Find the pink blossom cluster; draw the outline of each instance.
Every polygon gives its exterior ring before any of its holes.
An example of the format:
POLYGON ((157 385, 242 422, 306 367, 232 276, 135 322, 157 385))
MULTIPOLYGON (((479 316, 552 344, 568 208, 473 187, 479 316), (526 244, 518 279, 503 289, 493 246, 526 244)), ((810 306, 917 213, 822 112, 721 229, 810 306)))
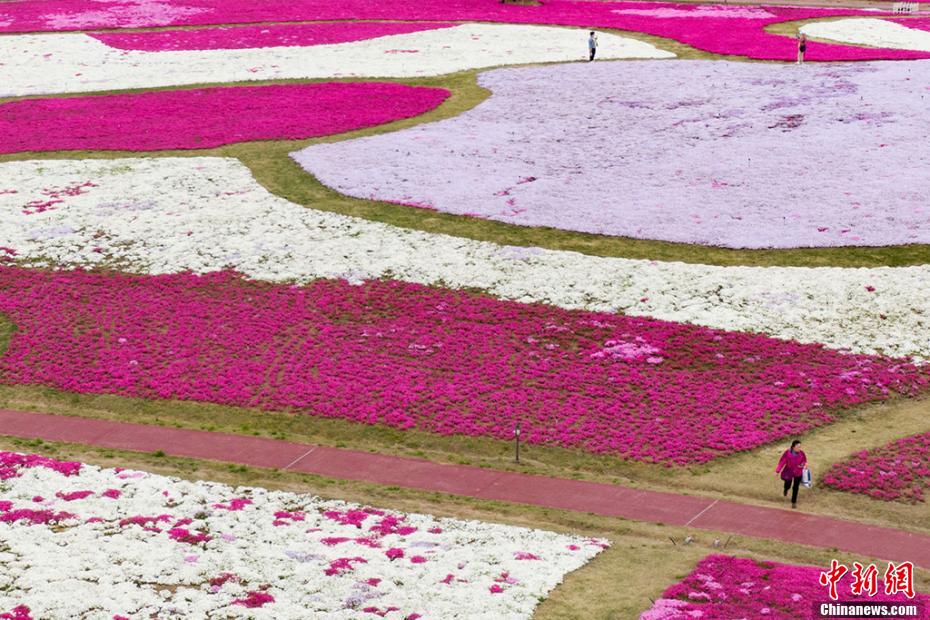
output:
POLYGON ((449 27, 455 25, 450 23, 426 22, 345 22, 339 23, 291 24, 275 24, 255 26, 229 26, 175 30, 132 32, 108 31, 90 35, 111 47, 126 50, 157 51, 183 50, 237 49, 323 45, 359 41, 379 37, 404 34, 449 27))
MULTIPOLYGON (((145 276, 67 271, 51 272, 0 266, 0 310, 18 326, 0 363, 0 383, 40 385, 81 393, 106 393, 145 398, 192 400, 299 413, 448 435, 459 434, 509 440, 518 424, 527 443, 555 445, 642 461, 675 464, 703 462, 833 422, 839 409, 901 393, 912 394, 928 385, 930 371, 899 359, 853 354, 766 337, 655 320, 502 301, 475 294, 394 281, 370 281, 356 287, 343 280, 321 280, 302 287, 248 281, 231 272, 145 276)), ((402 526, 385 518, 378 526, 386 530, 402 526)))
POLYGON ((59 461, 38 455, 32 454, 28 455, 6 452, 0 452, 0 481, 20 476, 23 469, 38 467, 45 467, 58 472, 65 476, 77 475, 80 471, 81 463, 59 461))
POLYGON ((0 612, 0 620, 33 620, 29 606, 22 605, 18 605, 8 612, 0 612))
POLYGON ((266 592, 256 591, 249 591, 244 599, 237 599, 233 601, 233 605, 240 605, 249 608, 258 608, 262 607, 266 604, 275 602, 274 597, 266 592))
POLYGON ((879 500, 913 503, 924 502, 924 490, 930 487, 930 432, 903 438, 881 447, 857 453, 846 460, 834 464, 823 477, 822 484, 838 490, 866 495, 879 500))
MULTIPOLYGON (((418 87, 395 83, 332 83, 204 88, 187 90, 146 92, 99 96, 21 100, 0 104, 0 153, 70 150, 119 150, 142 151, 172 149, 199 149, 246 141, 303 139, 346 132, 419 115, 440 105, 451 93, 441 88, 418 87)), ((41 212, 52 207, 61 198, 53 197, 27 206, 31 212, 41 212)))
POLYGON ((919 17, 917 18, 895 19, 889 20, 900 24, 909 28, 920 30, 926 30, 930 31, 930 17, 919 17))
MULTIPOLYGON (((774 23, 845 16, 891 17, 881 12, 846 9, 768 6, 748 8, 723 5, 694 5, 654 2, 590 2, 583 0, 548 0, 535 6, 473 0, 410 2, 406 0, 355 0, 347 2, 332 2, 328 0, 187 0, 171 3, 146 0, 147 11, 140 11, 136 5, 143 0, 112 0, 104 4, 90 0, 23 0, 4 5, 0 17, 0 32, 19 32, 175 25, 245 24, 259 22, 363 20, 412 21, 469 21, 576 26, 580 28, 609 28, 640 32, 673 39, 705 51, 768 60, 792 60, 796 54, 796 43, 791 38, 769 33, 764 29, 774 23)), ((806 58, 816 61, 927 58, 926 53, 847 46, 810 41, 806 58)))
MULTIPOLYGON (((829 601, 828 591, 820 582, 820 574, 825 569, 812 566, 781 564, 723 555, 709 555, 699 562, 693 571, 681 581, 667 589, 651 608, 642 615, 640 620, 683 620, 689 618, 700 618, 704 620, 731 620, 735 618, 767 618, 773 620, 804 620, 817 618, 814 604, 829 601)), ((842 599, 852 601, 859 599, 916 604, 926 607, 930 601, 930 597, 918 594, 914 599, 907 599, 903 593, 888 595, 882 594, 871 600, 864 593, 858 596, 851 593, 847 582, 844 589, 841 585, 842 599)))

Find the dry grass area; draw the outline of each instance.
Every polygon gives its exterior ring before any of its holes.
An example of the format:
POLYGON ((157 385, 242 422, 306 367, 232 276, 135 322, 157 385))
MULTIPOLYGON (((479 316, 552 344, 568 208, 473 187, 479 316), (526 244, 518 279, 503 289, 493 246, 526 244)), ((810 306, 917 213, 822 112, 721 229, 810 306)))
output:
MULTIPOLYGON (((234 485, 258 486, 312 494, 327 498, 351 501, 408 512, 418 512, 463 519, 475 519, 608 538, 613 546, 585 567, 571 574, 539 608, 536 616, 539 620, 586 619, 630 619, 647 609, 665 588, 684 577, 699 559, 710 553, 720 552, 766 560, 826 566, 832 557, 847 563, 863 558, 833 551, 711 532, 664 526, 523 505, 479 500, 319 477, 311 475, 201 461, 103 449, 78 445, 15 440, 0 437, 0 450, 35 452, 56 458, 77 460, 105 467, 121 466, 194 480, 212 480, 234 485), (683 544, 688 535, 694 538, 692 544, 683 544)), ((918 569, 915 587, 925 592, 930 585, 930 573, 918 569)))
MULTIPOLYGON (((702 495, 767 506, 782 506, 784 502, 774 468, 789 440, 703 465, 688 467, 669 467, 630 462, 607 456, 590 455, 583 452, 543 446, 521 446, 521 463, 514 463, 512 443, 478 437, 442 436, 298 414, 280 413, 184 401, 155 401, 108 395, 75 394, 34 386, 0 386, 0 408, 44 412, 129 422, 269 437, 296 442, 317 444, 503 470, 596 481, 695 495, 702 495)), ((897 438, 927 431, 930 426, 930 396, 919 399, 901 399, 846 411, 835 424, 809 432, 800 438, 816 478, 832 465, 857 451, 884 444, 897 438)), ((799 505, 806 511, 847 519, 930 533, 930 506, 877 501, 866 497, 833 491, 816 485, 810 490, 803 490, 799 505)))

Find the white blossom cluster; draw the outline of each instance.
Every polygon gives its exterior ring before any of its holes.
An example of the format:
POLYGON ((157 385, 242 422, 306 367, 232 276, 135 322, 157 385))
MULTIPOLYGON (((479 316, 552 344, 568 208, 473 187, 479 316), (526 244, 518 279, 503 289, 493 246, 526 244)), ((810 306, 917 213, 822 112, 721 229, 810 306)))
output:
POLYGON ((810 37, 835 41, 846 44, 861 45, 878 48, 899 49, 930 52, 930 31, 917 28, 911 28, 901 23, 871 18, 841 19, 829 21, 807 23, 801 27, 801 32, 810 37))
POLYGON ((24 604, 35 618, 102 618, 124 617, 199 618, 374 618, 529 618, 539 602, 570 572, 584 565, 607 545, 606 541, 525 528, 386 511, 299 494, 188 481, 140 472, 82 465, 77 475, 66 476, 50 467, 21 468, 19 474, 0 483, 0 613, 24 604))
MULTIPOLYGON (((465 24, 457 26, 344 43, 293 47, 150 51, 116 49, 86 34, 73 33, 0 36, 0 97, 126 89, 257 80, 434 76, 472 69, 541 62, 565 62, 586 59, 586 33, 578 29, 520 25, 465 24)), ((673 58, 674 54, 637 40, 607 33, 600 35, 598 53, 600 59, 645 58, 673 58)))

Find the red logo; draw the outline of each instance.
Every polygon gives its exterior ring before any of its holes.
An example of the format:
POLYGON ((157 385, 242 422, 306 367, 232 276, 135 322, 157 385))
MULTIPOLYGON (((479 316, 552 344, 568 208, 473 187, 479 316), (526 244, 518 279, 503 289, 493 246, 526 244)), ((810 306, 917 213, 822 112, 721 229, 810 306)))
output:
POLYGON ((905 562, 896 566, 893 562, 889 564, 884 576, 885 580, 885 594, 892 595, 898 593, 903 593, 909 598, 913 598, 915 594, 913 587, 913 564, 910 562, 905 562))
POLYGON ((837 584, 848 571, 846 566, 837 562, 838 561, 833 558, 829 572, 821 572, 819 579, 819 583, 824 586, 829 586, 829 597, 834 601, 838 599, 837 590, 837 584))
MULTIPOLYGON (((819 582, 822 586, 829 587, 829 595, 831 600, 838 600, 838 585, 847 573, 851 575, 850 593, 855 596, 866 595, 871 598, 878 594, 878 570, 874 564, 864 566, 857 562, 853 562, 853 569, 851 573, 848 567, 833 559, 829 568, 819 574, 819 582)), ((905 562, 896 564, 890 561, 884 575, 884 594, 891 595, 902 593, 909 598, 914 598, 915 594, 913 583, 913 563, 905 562)))

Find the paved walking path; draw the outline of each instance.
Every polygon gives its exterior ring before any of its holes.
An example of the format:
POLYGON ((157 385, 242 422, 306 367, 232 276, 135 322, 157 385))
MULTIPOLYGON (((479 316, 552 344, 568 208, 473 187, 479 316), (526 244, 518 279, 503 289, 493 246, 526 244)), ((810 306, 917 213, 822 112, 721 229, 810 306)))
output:
POLYGON ((761 507, 714 499, 636 489, 622 486, 484 469, 470 466, 441 464, 423 460, 296 443, 258 437, 73 417, 0 410, 0 435, 84 444, 114 449, 148 452, 162 450, 168 455, 238 463, 252 466, 273 468, 479 498, 520 503, 717 531, 843 550, 893 561, 908 560, 930 570, 930 536, 807 514, 803 512, 761 507))

